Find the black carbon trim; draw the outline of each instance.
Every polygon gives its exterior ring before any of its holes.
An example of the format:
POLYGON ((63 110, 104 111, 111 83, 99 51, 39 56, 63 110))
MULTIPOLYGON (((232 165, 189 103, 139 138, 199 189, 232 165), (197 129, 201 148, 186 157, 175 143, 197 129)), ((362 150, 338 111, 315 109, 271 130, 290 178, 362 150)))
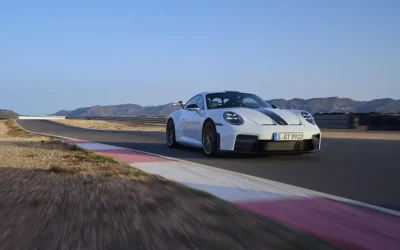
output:
POLYGON ((222 151, 220 149, 220 135, 221 134, 217 133, 217 152, 218 152, 222 151))
POLYGON ((288 125, 288 123, 281 117, 277 114, 272 111, 265 109, 254 109, 266 115, 276 122, 279 125, 288 125))

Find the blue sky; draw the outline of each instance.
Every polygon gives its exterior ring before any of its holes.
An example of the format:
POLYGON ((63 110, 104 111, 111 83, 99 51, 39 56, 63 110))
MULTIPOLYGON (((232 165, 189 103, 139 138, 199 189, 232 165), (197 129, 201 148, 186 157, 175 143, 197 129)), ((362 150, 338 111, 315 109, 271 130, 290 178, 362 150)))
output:
POLYGON ((197 92, 205 90, 231 89, 252 92, 266 99, 279 98, 306 98, 336 96, 364 100, 389 97, 400 100, 400 1, 369 1, 365 0, 307 1, 230 0, 198 1, 3 1, 0 6, 0 108, 12 109, 22 114, 35 114, 52 113, 62 109, 73 109, 84 106, 132 103, 143 105, 157 105, 180 100, 185 101, 197 92))

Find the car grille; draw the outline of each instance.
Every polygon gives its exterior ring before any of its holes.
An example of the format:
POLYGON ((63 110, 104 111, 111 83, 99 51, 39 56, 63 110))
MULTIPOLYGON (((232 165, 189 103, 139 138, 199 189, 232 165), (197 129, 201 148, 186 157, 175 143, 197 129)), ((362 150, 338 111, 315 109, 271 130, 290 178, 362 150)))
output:
POLYGON ((319 148, 320 138, 320 134, 314 135, 312 139, 299 141, 280 141, 262 140, 258 140, 258 136, 244 135, 237 135, 235 143, 234 151, 241 152, 258 152, 281 151, 311 151, 319 148))

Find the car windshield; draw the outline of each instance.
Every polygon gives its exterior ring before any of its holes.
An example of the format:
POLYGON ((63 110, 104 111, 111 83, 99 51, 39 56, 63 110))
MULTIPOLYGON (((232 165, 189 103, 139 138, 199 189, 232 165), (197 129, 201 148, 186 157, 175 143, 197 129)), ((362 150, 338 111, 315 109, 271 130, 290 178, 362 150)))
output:
POLYGON ((242 107, 255 109, 260 108, 272 108, 270 104, 269 104, 261 98, 256 95, 248 93, 234 92, 222 92, 218 93, 206 94, 207 106, 208 109, 229 108, 233 108, 242 107))

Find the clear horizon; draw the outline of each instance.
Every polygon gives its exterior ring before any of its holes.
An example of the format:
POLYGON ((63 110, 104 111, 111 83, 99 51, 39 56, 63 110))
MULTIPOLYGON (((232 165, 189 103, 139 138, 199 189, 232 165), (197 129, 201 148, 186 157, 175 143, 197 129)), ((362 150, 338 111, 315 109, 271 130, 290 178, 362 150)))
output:
POLYGON ((264 99, 280 99, 330 97, 350 98, 359 101, 385 98, 400 99, 400 84, 398 71, 400 67, 400 1, 347 1, 339 2, 303 1, 299 3, 279 3, 275 1, 220 1, 187 2, 177 1, 133 4, 129 1, 119 1, 113 4, 102 1, 95 1, 55 3, 51 1, 42 1, 15 3, 3 3, 0 12, 0 32, 2 39, 0 45, 0 86, 1 92, 0 109, 9 109, 22 114, 51 114, 63 109, 68 110, 98 105, 115 105, 127 103, 151 106, 186 100, 196 93, 207 90, 230 89, 255 93, 264 99))
MULTIPOLYGON (((112 104, 104 105, 98 104, 90 106, 81 107, 77 107, 69 110, 63 109, 58 110, 50 113, 47 113, 47 115, 55 114, 56 113, 63 110, 66 111, 72 111, 76 110, 80 108, 87 108, 92 107, 97 105, 104 106, 110 106, 123 105, 130 104, 139 105, 144 107, 151 106, 157 106, 169 104, 170 103, 165 103, 149 105, 142 105, 135 103, 115 103, 117 104, 112 104)), ((351 99, 355 101, 369 101, 376 100, 378 99, 366 100, 357 100, 350 98, 351 99)), ((26 115, 42 115, 40 114, 23 114, 26 115)), ((315 97, 318 98, 331 98, 327 96, 328 97, 315 97)), ((390 98, 396 101, 400 101, 400 99, 396 99, 390 98)), ((313 98, 306 98, 308 99, 304 99, 304 100, 311 99, 313 98)), ((285 100, 290 100, 295 98, 290 98, 292 99, 287 99, 285 100)), ((281 98, 273 98, 276 99, 283 99, 281 98)), ((347 98, 345 97, 338 97, 341 98, 347 98)), ((381 99, 383 98, 378 98, 381 99)), ((333 95, 332 97, 334 97, 333 95)), ((385 97, 384 99, 386 99, 385 97)), ((16 113, 18 113, 17 111, 16 113)))

